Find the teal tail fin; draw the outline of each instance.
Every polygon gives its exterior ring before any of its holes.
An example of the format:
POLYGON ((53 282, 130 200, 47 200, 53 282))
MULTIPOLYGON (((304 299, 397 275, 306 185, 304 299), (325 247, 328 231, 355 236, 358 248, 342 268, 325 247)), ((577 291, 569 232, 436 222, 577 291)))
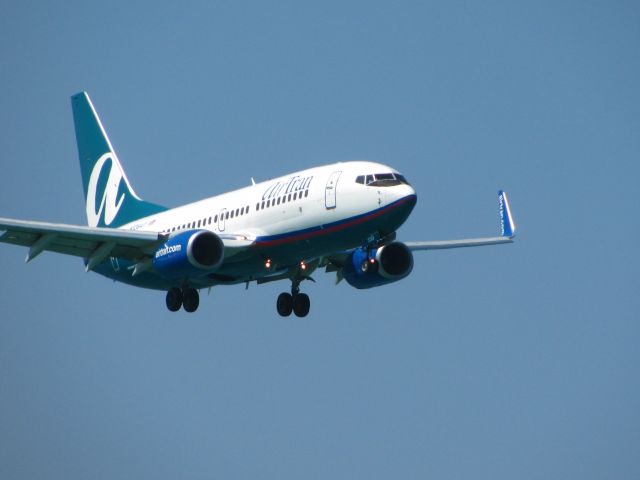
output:
POLYGON ((166 210, 166 208, 143 200, 137 196, 129 182, 89 97, 85 91, 71 97, 77 144, 86 204, 88 225, 102 227, 118 227, 137 220, 166 210))

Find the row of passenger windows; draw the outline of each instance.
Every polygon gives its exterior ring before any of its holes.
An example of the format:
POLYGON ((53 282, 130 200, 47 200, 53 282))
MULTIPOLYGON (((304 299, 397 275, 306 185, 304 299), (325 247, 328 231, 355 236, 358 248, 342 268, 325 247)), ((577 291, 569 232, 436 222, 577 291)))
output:
POLYGON ((167 233, 181 230, 199 228, 209 225, 218 223, 218 220, 226 220, 245 215, 249 213, 249 206, 247 206, 233 210, 229 210, 219 215, 213 215, 206 218, 180 225, 164 230, 163 233, 167 233))
POLYGON ((286 194, 280 197, 256 203, 256 210, 258 211, 262 209, 271 207, 293 201, 308 197, 309 193, 308 189, 303 192, 302 191, 293 193, 286 194))
MULTIPOLYGON (((219 215, 213 215, 206 218, 180 225, 164 230, 163 233, 169 233, 177 231, 204 227, 204 226, 217 224, 219 220, 227 220, 242 216, 249 213, 249 206, 247 206, 233 210, 229 210, 219 215)), ((280 197, 256 203, 256 211, 267 208, 308 197, 309 193, 308 189, 303 192, 296 192, 292 194, 284 195, 280 197)))
POLYGON ((410 185, 406 179, 403 175, 396 173, 382 173, 378 174, 361 175, 356 178, 356 183, 357 183, 369 186, 386 187, 404 184, 410 185))

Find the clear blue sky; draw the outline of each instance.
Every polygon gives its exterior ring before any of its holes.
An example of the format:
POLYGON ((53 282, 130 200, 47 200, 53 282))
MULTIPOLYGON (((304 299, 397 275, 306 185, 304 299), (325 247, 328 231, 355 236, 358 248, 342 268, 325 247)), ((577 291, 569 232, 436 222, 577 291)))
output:
POLYGON ((125 287, 84 271, 80 260, 47 253, 25 266, 25 249, 0 244, 0 479, 216 478, 241 479, 357 478, 640 479, 640 297, 639 292, 640 8, 636 2, 148 2, 4 2, 0 19, 0 216, 84 224, 84 209, 69 97, 81 89, 89 91, 134 186, 145 199, 174 206, 291 171, 338 160, 371 159, 402 170, 418 190, 418 205, 398 236, 406 241, 496 234, 498 227, 496 190, 508 189, 520 233, 516 245, 418 254, 412 276, 391 286, 360 292, 318 271, 315 284, 303 285, 313 302, 310 317, 281 319, 275 312, 275 298, 288 285, 214 288, 195 315, 167 313, 162 293, 125 287))

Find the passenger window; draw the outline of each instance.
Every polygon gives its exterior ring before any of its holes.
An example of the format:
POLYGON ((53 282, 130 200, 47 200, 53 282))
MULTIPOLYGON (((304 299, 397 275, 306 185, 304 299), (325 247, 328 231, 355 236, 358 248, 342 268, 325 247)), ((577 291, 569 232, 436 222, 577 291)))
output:
POLYGON ((306 190, 305 193, 305 198, 308 197, 309 193, 309 190, 306 190))
POLYGON ((237 209, 235 210, 236 218, 239 214, 239 209, 237 209))
POLYGON ((292 198, 292 194, 288 194, 288 201, 290 202, 292 198))
POLYGON ((216 223, 217 225, 218 221, 218 215, 215 215, 214 219, 214 223, 216 223))
POLYGON ((264 209, 265 207, 265 202, 263 201, 262 200, 261 207, 259 208, 264 209))
POLYGON ((231 212, 227 211, 225 217, 226 220, 230 219, 229 218, 230 213, 231 212))
POLYGON ((293 200, 295 201, 297 198, 297 193, 298 192, 294 193, 293 200))
POLYGON ((281 201, 281 199, 279 196, 277 199, 277 205, 280 205, 281 201))

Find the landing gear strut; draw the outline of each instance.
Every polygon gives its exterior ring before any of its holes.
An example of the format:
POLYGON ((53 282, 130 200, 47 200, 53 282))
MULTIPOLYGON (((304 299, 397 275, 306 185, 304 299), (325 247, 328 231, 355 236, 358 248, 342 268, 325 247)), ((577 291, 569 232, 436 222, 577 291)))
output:
POLYGON ((310 307, 310 300, 308 295, 299 292, 299 287, 300 281, 294 280, 292 284, 291 294, 284 292, 279 295, 277 301, 277 311, 282 317, 290 316, 292 312, 299 317, 305 317, 309 313, 310 307))
POLYGON ((189 287, 185 287, 183 290, 176 287, 172 287, 167 293, 166 298, 166 305, 169 310, 173 312, 178 311, 182 306, 185 311, 190 313, 196 311, 199 305, 199 294, 196 289, 189 287))

